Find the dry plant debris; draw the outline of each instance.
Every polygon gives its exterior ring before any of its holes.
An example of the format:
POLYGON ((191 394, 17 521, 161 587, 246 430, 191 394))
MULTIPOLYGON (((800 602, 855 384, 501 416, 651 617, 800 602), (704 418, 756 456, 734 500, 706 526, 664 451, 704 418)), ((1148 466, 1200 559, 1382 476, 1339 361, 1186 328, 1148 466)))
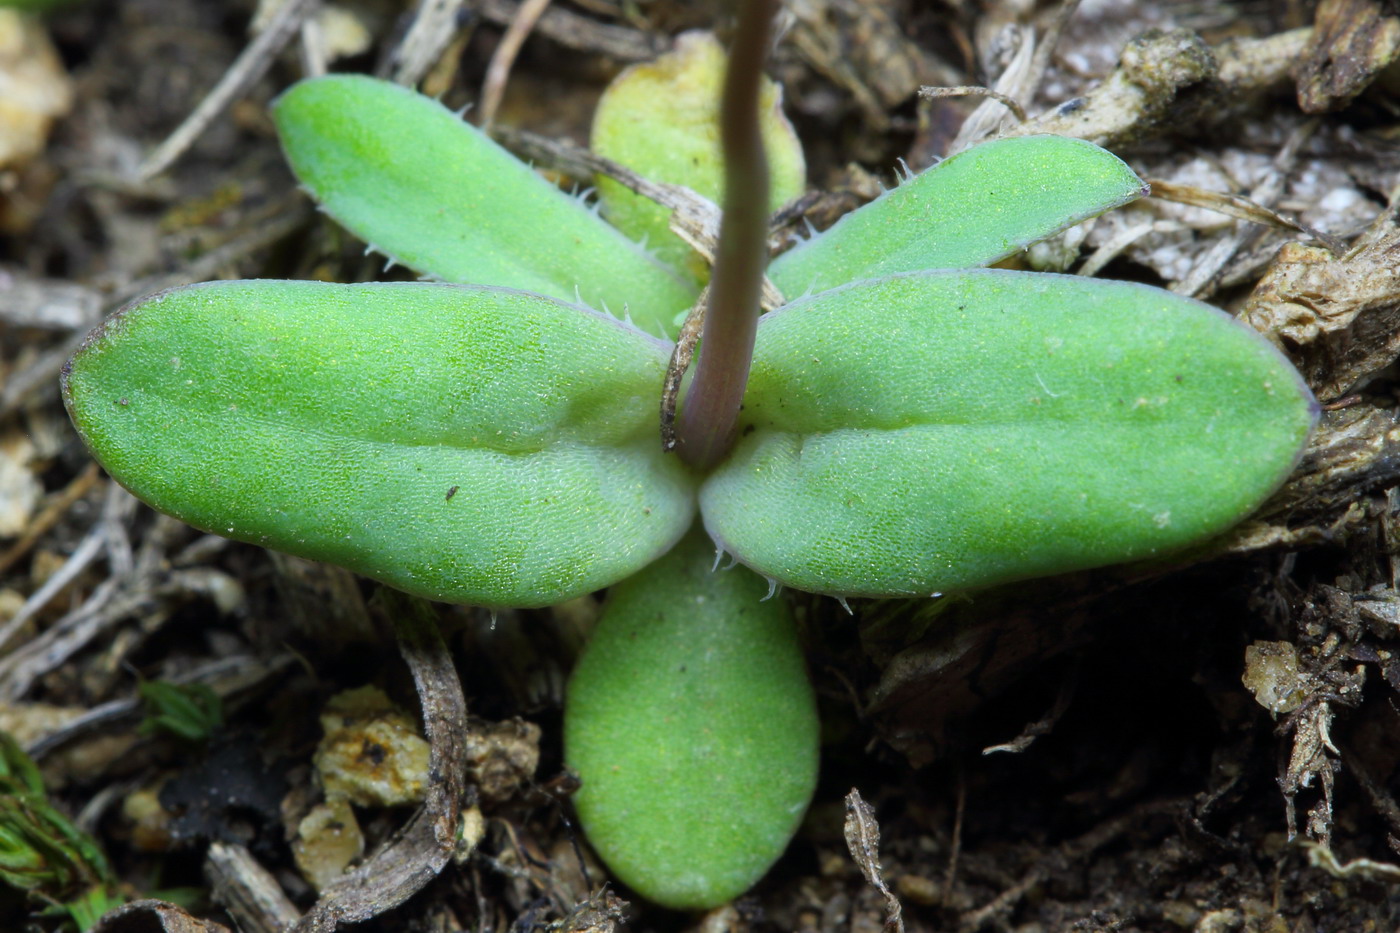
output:
POLYGON ((229 927, 211 921, 198 919, 176 905, 154 900, 141 900, 120 907, 105 916, 92 933, 229 933, 229 927))
POLYGON ((1339 256, 1320 248, 1291 242, 1282 248, 1240 312, 1242 318, 1290 352, 1320 399, 1331 401, 1362 388, 1400 354, 1400 229, 1392 212, 1387 212, 1370 228, 1357 245, 1339 256))
POLYGON ((1368 87, 1385 68, 1400 55, 1400 16, 1395 16, 1393 7, 1376 0, 1321 0, 1315 14, 1313 35, 1297 73, 1299 107, 1306 113, 1321 113, 1344 105, 1368 87))
POLYGON ((21 169, 44 150, 53 121, 68 112, 72 105, 73 88, 55 49, 38 21, 16 9, 0 9, 0 171, 21 169))
MULTIPOLYGON (((879 195, 899 157, 916 169, 985 134, 1069 133, 1109 145, 1158 183, 1159 197, 1102 219, 1031 258, 1079 273, 1134 277, 1204 296, 1234 311, 1291 355, 1329 410, 1297 474, 1253 520, 1214 544, 1165 565, 1096 572, 958 599, 859 605, 854 622, 827 604, 798 598, 828 725, 827 764, 870 796, 851 805, 825 789, 789 859, 751 896, 693 924, 698 931, 875 933, 897 910, 907 930, 1374 930, 1400 923, 1400 700, 1400 538, 1396 193, 1400 188, 1395 79, 1400 13, 1381 0, 1235 5, 793 0, 774 64, 808 150, 813 190, 783 212, 774 243, 879 195), (978 98, 920 98, 919 87, 994 89, 1026 112, 978 98)), ((579 146, 597 90, 623 64, 653 57, 682 29, 712 26, 712 10, 681 2, 452 0, 259 3, 268 25, 250 25, 251 5, 211 0, 85 0, 43 21, 0 11, 0 75, 36 75, 42 106, 8 117, 29 96, 1 92, 0 183, 0 729, 18 734, 46 773, 53 802, 102 843, 133 900, 95 927, 107 933, 358 928, 590 933, 676 927, 680 921, 622 899, 571 827, 556 716, 562 686, 591 610, 508 613, 495 622, 458 607, 436 612, 442 642, 416 608, 386 613, 354 579, 195 534, 136 505, 82 457, 52 389, 59 366, 95 320, 136 295, 191 279, 266 275, 363 280, 380 272, 293 192, 263 115, 272 95, 346 51, 346 66, 427 85, 457 107, 475 101, 510 25, 523 37, 511 68, 497 72, 496 135, 546 169, 581 181, 601 170, 673 207, 677 228, 703 249, 715 230, 714 206, 599 161, 579 146), (331 803, 317 810, 315 713, 333 694, 372 681, 408 708, 421 681, 429 798, 418 815, 331 803), (234 738, 205 753, 136 731, 142 714, 132 673, 209 684, 223 699, 234 738), (139 898, 162 870, 205 896, 189 909, 139 898), (413 675, 391 664, 394 621, 409 618, 402 640, 413 675), (305 826, 299 855, 284 835, 305 826)), ((0 893, 0 927, 57 928, 0 893)))
POLYGON ((882 875, 879 858, 880 832, 874 809, 863 799, 858 790, 853 788, 846 796, 846 816, 844 832, 848 849, 862 874, 884 897, 888 906, 888 911, 885 927, 899 933, 904 933, 901 903, 886 884, 882 875))

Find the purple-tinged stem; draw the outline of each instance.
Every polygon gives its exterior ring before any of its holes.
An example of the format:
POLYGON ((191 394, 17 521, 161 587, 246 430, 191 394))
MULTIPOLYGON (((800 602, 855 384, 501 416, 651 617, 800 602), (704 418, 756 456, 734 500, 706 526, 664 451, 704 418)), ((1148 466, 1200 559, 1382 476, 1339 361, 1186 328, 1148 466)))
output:
POLYGON ((760 131, 759 102, 761 83, 779 0, 745 0, 729 54, 720 108, 721 140, 725 164, 725 195, 710 297, 694 376, 677 421, 677 452, 687 464, 703 470, 717 463, 730 450, 751 363, 759 311, 759 299, 767 257, 769 171, 760 131))

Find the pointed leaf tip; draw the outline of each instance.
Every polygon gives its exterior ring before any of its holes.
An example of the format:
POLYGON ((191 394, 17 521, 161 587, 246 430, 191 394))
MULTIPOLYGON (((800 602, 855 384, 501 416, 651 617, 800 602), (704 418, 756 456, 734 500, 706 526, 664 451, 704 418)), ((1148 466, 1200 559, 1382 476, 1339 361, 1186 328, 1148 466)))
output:
POLYGON ((1129 202, 1147 193, 1143 182, 1118 157, 1086 141, 1044 134, 986 142, 940 162, 842 218, 832 228, 775 259, 768 275, 783 293, 790 296, 829 289, 858 280, 936 268, 968 268, 988 265, 1075 224, 1129 202))

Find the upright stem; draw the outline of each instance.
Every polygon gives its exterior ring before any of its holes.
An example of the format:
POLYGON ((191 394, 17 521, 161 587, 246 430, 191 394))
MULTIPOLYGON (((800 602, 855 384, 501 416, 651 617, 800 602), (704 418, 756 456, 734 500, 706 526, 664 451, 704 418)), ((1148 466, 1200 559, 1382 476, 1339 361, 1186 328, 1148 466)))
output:
POLYGON ((779 0, 744 0, 730 51, 720 109, 721 141, 725 164, 725 192, 719 240, 708 306, 695 373, 677 421, 677 452, 687 464, 703 469, 716 464, 730 449, 750 368, 759 311, 759 299, 767 256, 769 172, 760 130, 759 101, 762 75, 779 0))

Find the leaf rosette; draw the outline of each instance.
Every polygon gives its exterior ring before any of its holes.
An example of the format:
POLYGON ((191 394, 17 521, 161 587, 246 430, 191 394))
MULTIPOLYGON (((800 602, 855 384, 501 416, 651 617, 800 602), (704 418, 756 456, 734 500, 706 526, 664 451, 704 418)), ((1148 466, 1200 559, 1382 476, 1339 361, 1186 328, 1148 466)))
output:
MULTIPOLYGON (((177 288, 139 300, 98 327, 63 371, 63 396, 75 426, 111 476, 149 504, 209 532, 333 563, 424 597, 496 607, 539 607, 612 586, 601 624, 571 684, 565 727, 568 759, 584 780, 576 803, 591 840, 618 876, 654 901, 682 908, 713 906, 742 892, 781 854, 813 792, 820 729, 787 604, 759 598, 775 584, 837 596, 917 596, 1166 555, 1222 531, 1254 510, 1292 470, 1319 414, 1315 400, 1289 362, 1258 334, 1213 308, 1149 286, 981 268, 1144 193, 1142 181, 1117 157, 1083 141, 1043 136, 989 142, 941 162, 775 259, 768 276, 791 301, 761 318, 734 449, 711 470, 691 470, 660 446, 659 400, 679 314, 696 301, 698 274, 663 263, 435 102, 379 80, 338 75, 300 83, 274 105, 288 161, 322 207, 373 248, 439 282, 346 285, 279 281, 216 282, 177 288), (710 539, 747 566, 713 573, 697 513, 710 539)), ((665 72, 635 73, 597 135, 660 180, 715 190, 714 172, 686 173, 703 158, 666 159, 663 128, 704 111, 685 102, 632 125, 626 101, 665 72)), ((609 209, 631 231, 661 232, 663 218, 613 191, 609 209)))
POLYGON ((1256 333, 1203 304, 1146 286, 978 268, 1142 193, 1142 182, 1115 156, 1081 141, 1045 136, 991 142, 944 161, 777 259, 770 275, 794 301, 761 320, 737 449, 708 476, 689 471, 659 449, 657 404, 670 344, 643 332, 667 328, 694 288, 437 104, 386 83, 346 75, 303 82, 278 101, 276 115, 290 161, 316 198, 356 234, 424 272, 476 285, 242 281, 186 286, 143 299, 100 326, 64 372, 64 400, 84 439, 112 476, 147 502, 202 529, 346 567, 422 596, 492 606, 541 606, 604 587, 633 574, 669 550, 699 513, 717 543, 779 584, 831 595, 898 596, 963 589, 1166 554, 1227 528, 1258 506, 1292 469, 1317 417, 1316 403, 1289 362, 1256 333), (604 313, 627 308, 632 324, 604 313))

